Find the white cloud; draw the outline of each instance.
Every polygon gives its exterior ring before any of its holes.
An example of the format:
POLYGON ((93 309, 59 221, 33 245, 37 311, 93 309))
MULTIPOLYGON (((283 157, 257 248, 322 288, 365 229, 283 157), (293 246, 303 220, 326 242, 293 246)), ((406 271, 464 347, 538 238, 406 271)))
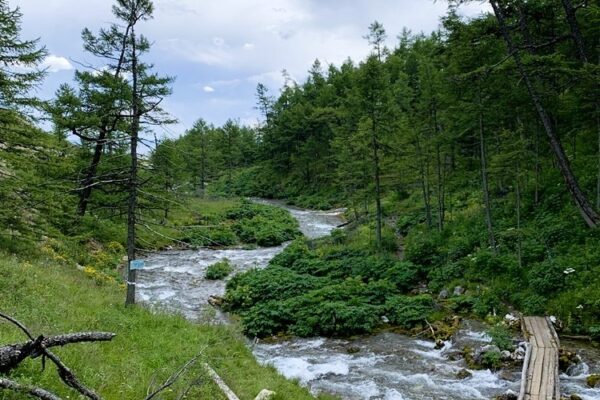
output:
POLYGON ((255 48, 255 44, 253 43, 244 43, 243 48, 245 50, 253 50, 255 48))
POLYGON ((56 72, 68 70, 72 70, 74 68, 70 61, 64 57, 51 54, 45 58, 41 65, 43 68, 47 68, 49 72, 56 72))
POLYGON ((203 91, 206 93, 212 93, 216 90, 212 87, 207 85, 203 87, 203 91))

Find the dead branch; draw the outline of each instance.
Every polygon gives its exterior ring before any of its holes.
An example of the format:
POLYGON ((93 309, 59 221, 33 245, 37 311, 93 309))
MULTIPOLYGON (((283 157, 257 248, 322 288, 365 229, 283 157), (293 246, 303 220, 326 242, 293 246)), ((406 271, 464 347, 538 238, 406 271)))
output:
POLYGON ((0 371, 5 373, 16 367, 22 361, 28 357, 36 358, 43 354, 42 346, 47 349, 53 347, 62 346, 73 343, 104 341, 109 341, 116 335, 112 333, 100 332, 82 332, 78 333, 68 334, 46 337, 40 336, 34 340, 30 340, 24 343, 13 344, 0 347, 0 371))
POLYGON ((200 353, 188 361, 177 371, 168 378, 163 385, 162 385, 157 389, 153 392, 146 396, 144 400, 150 400, 152 399, 161 392, 165 390, 174 384, 181 375, 191 366, 195 363, 200 356, 200 353))
POLYGON ((7 320, 15 325, 20 329, 28 336, 30 340, 38 340, 39 344, 38 347, 42 356, 49 359, 54 363, 58 370, 58 374, 62 381, 68 386, 78 391, 78 392, 92 400, 102 400, 99 396, 80 382, 69 368, 61 361, 59 357, 46 348, 43 344, 43 339, 35 339, 30 331, 21 323, 17 320, 5 314, 0 312, 0 317, 7 320))
POLYGON ((32 386, 20 384, 16 382, 0 377, 0 388, 6 389, 21 393, 27 394, 34 397, 44 400, 61 400, 61 398, 43 389, 32 386))

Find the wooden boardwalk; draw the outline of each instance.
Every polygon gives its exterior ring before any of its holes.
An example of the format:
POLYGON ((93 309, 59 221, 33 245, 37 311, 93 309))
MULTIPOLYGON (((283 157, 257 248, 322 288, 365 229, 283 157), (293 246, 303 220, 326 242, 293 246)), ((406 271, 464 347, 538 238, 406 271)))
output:
POLYGON ((551 322, 547 318, 541 317, 523 317, 522 322, 522 329, 528 342, 527 350, 524 362, 521 387, 519 400, 560 400, 559 372, 558 364, 559 358, 559 349, 560 345, 558 337, 551 322))

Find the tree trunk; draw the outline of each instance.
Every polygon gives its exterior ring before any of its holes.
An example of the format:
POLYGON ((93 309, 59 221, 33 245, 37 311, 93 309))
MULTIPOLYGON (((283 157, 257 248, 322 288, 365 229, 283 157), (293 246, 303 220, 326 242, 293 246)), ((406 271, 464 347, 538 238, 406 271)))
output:
POLYGON ((377 141, 375 129, 375 124, 373 124, 372 140, 374 163, 374 173, 376 193, 376 239, 377 249, 381 248, 382 238, 382 216, 381 197, 380 174, 379 156, 378 149, 379 145, 377 141))
POLYGON ((485 147, 484 128, 483 109, 482 108, 481 91, 479 87, 478 92, 479 114, 479 131, 480 153, 482 187, 484 199, 485 215, 485 219, 488 232, 488 237, 491 248, 495 255, 497 252, 496 241, 494 232, 490 198, 488 185, 487 164, 485 147))
POLYGON ((137 174, 138 162, 137 149, 140 121, 140 113, 138 85, 138 71, 136 47, 136 37, 133 27, 131 31, 132 53, 132 58, 131 62, 132 68, 132 112, 131 135, 131 160, 129 190, 128 212, 127 249, 128 262, 127 269, 127 284, 126 305, 131 305, 135 303, 136 270, 131 269, 131 262, 135 259, 136 253, 135 249, 136 239, 136 223, 137 201, 137 174))
POLYGON ((522 268, 522 249, 521 226, 521 201, 520 178, 520 163, 521 162, 517 161, 517 166, 516 183, 515 187, 516 191, 515 196, 516 194, 516 207, 517 229, 517 254, 519 267, 522 268))
MULTIPOLYGON (((97 139, 94 150, 94 155, 86 173, 86 176, 82 182, 83 191, 81 191, 78 206, 78 213, 80 216, 84 216, 93 190, 92 183, 94 182, 97 170, 103 151, 104 144, 109 138, 109 133, 115 130, 119 117, 114 117, 113 121, 104 120, 97 139)), ((126 28, 123 42, 121 46, 119 59, 113 76, 117 78, 119 77, 125 60, 125 53, 127 45, 127 40, 129 33, 133 28, 134 23, 130 23, 126 28)), ((108 143, 113 143, 109 139, 108 143)))
POLYGON ((425 211, 426 217, 426 223, 428 228, 431 228, 432 224, 431 207, 430 203, 429 190, 428 182, 424 165, 423 160, 422 147, 421 149, 419 138, 417 137, 415 142, 417 151, 417 156, 419 164, 419 169, 421 180, 421 185, 423 197, 425 211))
POLYGON ((560 171, 573 200, 587 225, 592 228, 596 228, 600 223, 600 216, 595 210, 581 189, 573 172, 569 161, 559 138, 555 131, 549 116, 542 103, 539 95, 534 87, 529 75, 523 65, 519 52, 513 43, 512 39, 507 28, 503 13, 498 3, 498 0, 489 0, 492 6, 502 34, 506 43, 509 53, 512 54, 516 66, 526 86, 531 99, 541 120, 549 140, 551 148, 555 156, 560 171))
POLYGON ((541 172, 540 163, 539 142, 540 140, 539 135, 539 131, 540 130, 536 129, 535 146, 535 181, 534 204, 537 206, 539 203, 539 194, 540 178, 541 172))
POLYGON ((579 58, 583 63, 587 63, 588 61, 585 50, 585 46, 584 42, 576 17, 575 10, 570 0, 561 0, 564 9, 566 14, 566 18, 569 25, 571 31, 572 37, 575 43, 579 58))
POLYGON ((201 154, 200 177, 200 184, 201 196, 204 197, 206 178, 205 173, 206 175, 206 142, 205 133, 203 133, 201 137, 201 154))
POLYGON ((436 144, 436 152, 437 174, 437 183, 438 217, 438 230, 441 232, 444 228, 445 210, 444 188, 442 166, 441 164, 440 145, 436 144))
POLYGON ((92 185, 94 181, 99 163, 103 152, 104 144, 106 137, 106 130, 102 129, 95 143, 94 152, 91 163, 86 173, 85 177, 81 182, 82 188, 79 196, 78 211, 78 215, 83 216, 85 215, 92 191, 92 185))

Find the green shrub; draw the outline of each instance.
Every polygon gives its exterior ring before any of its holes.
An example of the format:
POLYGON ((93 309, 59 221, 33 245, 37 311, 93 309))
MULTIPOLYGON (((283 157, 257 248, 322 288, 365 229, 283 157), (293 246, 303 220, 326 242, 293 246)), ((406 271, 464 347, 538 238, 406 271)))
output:
POLYGON ((230 246, 238 243, 239 239, 229 225, 221 224, 215 227, 197 227, 188 230, 186 236, 183 240, 195 246, 230 246))
POLYGON ((418 280, 418 269, 411 261, 401 261, 393 264, 391 267, 387 268, 383 274, 383 278, 395 285, 396 289, 402 292, 407 292, 415 286, 418 280))
POLYGON ((439 248, 439 239, 438 235, 432 232, 411 232, 406 239, 405 258, 415 264, 430 267, 439 265, 443 262, 443 257, 439 248))
POLYGON ((271 259, 269 264, 278 266, 286 268, 291 268, 295 261, 307 257, 310 253, 305 239, 301 238, 295 240, 291 243, 281 252, 271 259))
POLYGON ((290 333, 298 336, 305 337, 318 335, 329 336, 346 336, 371 332, 380 322, 380 308, 372 305, 358 302, 354 303, 350 303, 342 301, 304 304, 300 307, 294 317, 294 322, 289 329, 290 333))
POLYGON ((294 272, 288 269, 275 266, 270 266, 261 270, 255 269, 234 276, 227 284, 227 289, 225 297, 225 308, 232 311, 246 310, 258 303, 263 303, 272 300, 283 300, 300 295, 314 289, 322 287, 329 282, 328 280, 294 272))
POLYGON ((233 271, 233 267, 230 262, 227 258, 223 259, 223 260, 209 266, 208 267, 205 274, 205 278, 209 280, 218 280, 223 279, 229 275, 233 271))
POLYGON ((543 262, 534 264, 529 273, 528 276, 530 284, 537 294, 541 295, 552 294, 560 290, 563 286, 565 282, 565 276, 564 269, 556 263, 549 260, 543 262))
POLYGON ((490 290, 486 290, 477 296, 474 300, 472 307, 472 311, 478 316, 482 318, 490 314, 499 314, 503 315, 507 311, 506 306, 501 300, 496 293, 490 290))
POLYGON ((420 295, 418 296, 395 296, 389 299, 385 305, 386 315, 391 323, 406 328, 411 328, 418 324, 424 322, 433 311, 433 301, 430 295, 420 295))
POLYGON ((469 295, 462 295, 456 296, 451 297, 448 301, 448 307, 455 313, 461 313, 465 314, 471 312, 476 302, 475 298, 469 295))
POLYGON ((488 368, 492 370, 496 370, 500 369, 502 365, 501 354, 500 352, 496 351, 490 351, 483 354, 481 364, 484 368, 488 368))
POLYGON ((492 344, 496 345, 500 350, 513 351, 512 334, 508 328, 501 324, 497 324, 490 328, 487 333, 492 338, 492 344))
POLYGON ((280 208, 251 203, 247 201, 243 201, 241 205, 227 213, 227 217, 235 221, 234 225, 234 229, 242 242, 249 243, 255 243, 261 246, 275 246, 287 241, 292 240, 301 235, 298 229, 298 222, 290 215, 288 211, 280 208))

